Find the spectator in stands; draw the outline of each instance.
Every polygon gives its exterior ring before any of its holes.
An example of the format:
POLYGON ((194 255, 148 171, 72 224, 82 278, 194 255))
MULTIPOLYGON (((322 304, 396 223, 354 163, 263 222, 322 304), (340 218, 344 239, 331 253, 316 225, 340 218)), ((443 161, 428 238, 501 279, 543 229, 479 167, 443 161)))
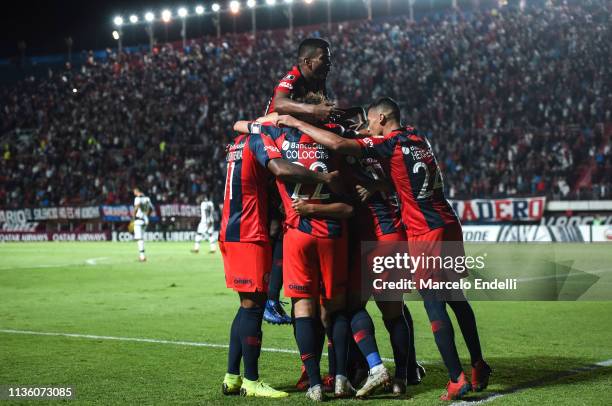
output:
MULTIPOLYGON (((383 94, 401 101, 402 113, 414 125, 433 137, 451 199, 540 194, 566 199, 612 199, 612 155, 610 151, 612 127, 612 45, 609 19, 612 3, 601 0, 593 0, 544 8, 490 10, 461 15, 451 12, 413 23, 404 16, 382 21, 346 23, 330 34, 316 27, 334 46, 338 70, 332 70, 328 81, 340 105, 363 104, 383 94)), ((292 60, 295 43, 308 34, 299 30, 291 41, 281 33, 259 33, 255 43, 246 35, 229 35, 221 40, 206 38, 191 41, 186 51, 165 43, 153 53, 117 54, 108 49, 106 60, 97 60, 87 53, 81 68, 66 67, 43 78, 31 78, 0 89, 0 134, 3 145, 0 161, 0 207, 119 203, 118 196, 127 196, 132 185, 141 184, 158 203, 193 203, 201 193, 211 193, 218 201, 223 189, 223 152, 234 120, 259 116, 270 95, 268 91, 292 60)))

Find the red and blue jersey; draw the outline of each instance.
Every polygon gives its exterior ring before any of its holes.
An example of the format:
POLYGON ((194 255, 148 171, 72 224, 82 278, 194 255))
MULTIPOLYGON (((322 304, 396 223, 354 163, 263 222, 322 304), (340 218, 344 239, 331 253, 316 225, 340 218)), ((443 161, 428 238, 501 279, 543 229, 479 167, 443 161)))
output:
POLYGON ((227 167, 223 209, 220 233, 220 241, 235 242, 246 242, 269 241, 268 225, 268 197, 267 186, 271 176, 266 167, 269 160, 282 157, 276 145, 267 137, 256 134, 242 135, 236 137, 233 143, 228 146, 226 155, 227 167))
MULTIPOLYGON (((338 238, 342 236, 346 221, 337 219, 322 219, 299 216, 292 207, 292 201, 299 198, 313 204, 327 204, 341 201, 341 197, 333 193, 323 184, 304 184, 281 181, 276 179, 286 216, 285 221, 286 225, 316 237, 329 238, 338 238)), ((339 163, 327 148, 316 142, 309 136, 293 128, 285 127, 281 128, 271 125, 265 124, 263 125, 252 125, 251 130, 269 136, 280 150, 283 158, 293 163, 314 171, 325 172, 330 172, 338 169, 339 163)))
POLYGON ((391 132, 383 137, 369 137, 356 140, 362 148, 363 156, 377 158, 388 173, 397 193, 401 208, 401 217, 409 236, 420 235, 441 227, 447 224, 459 222, 453 209, 446 199, 444 194, 442 176, 431 146, 427 138, 419 134, 414 128, 406 127, 391 132))
MULTIPOLYGON (((355 220, 358 224, 358 228, 361 235, 367 238, 372 238, 393 233, 399 232, 404 230, 401 220, 399 205, 395 192, 377 192, 366 201, 356 206, 356 211, 355 220)), ((366 157, 358 158, 348 155, 344 157, 346 164, 346 168, 341 171, 346 174, 352 190, 359 184, 366 184, 372 180, 387 179, 388 177, 383 167, 376 157, 366 157)))
POLYGON ((265 115, 269 114, 275 111, 275 100, 279 93, 283 93, 288 95, 290 99, 295 100, 305 96, 310 92, 322 92, 325 96, 326 92, 325 80, 315 80, 307 81, 302 74, 298 66, 293 66, 291 70, 285 75, 275 87, 272 98, 269 101, 265 113, 265 115))

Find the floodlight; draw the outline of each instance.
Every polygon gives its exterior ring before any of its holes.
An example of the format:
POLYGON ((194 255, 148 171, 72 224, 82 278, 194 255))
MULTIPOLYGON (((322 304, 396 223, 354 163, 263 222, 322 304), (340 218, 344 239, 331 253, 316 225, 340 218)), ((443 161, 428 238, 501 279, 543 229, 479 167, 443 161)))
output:
POLYGON ((161 16, 163 21, 167 23, 171 20, 172 14, 170 10, 166 9, 162 11, 161 16))

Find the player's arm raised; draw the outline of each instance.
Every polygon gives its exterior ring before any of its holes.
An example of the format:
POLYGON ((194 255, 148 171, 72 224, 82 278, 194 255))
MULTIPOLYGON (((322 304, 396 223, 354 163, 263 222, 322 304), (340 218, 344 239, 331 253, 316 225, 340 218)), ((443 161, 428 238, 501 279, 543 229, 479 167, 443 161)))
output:
POLYGON ((292 202, 293 209, 301 216, 315 218, 321 218, 344 219, 351 217, 354 211, 353 206, 346 203, 339 202, 326 204, 318 204, 308 203, 302 199, 297 199, 292 202))
POLYGON ((315 118, 321 121, 326 121, 330 116, 334 110, 334 103, 325 102, 318 104, 310 104, 298 102, 291 99, 288 93, 277 92, 274 100, 275 110, 278 114, 291 115, 298 115, 302 116, 307 115, 315 118))
POLYGON ((259 117, 257 120, 253 121, 241 120, 236 122, 233 127, 233 130, 239 133, 249 133, 250 131, 249 125, 255 122, 260 123, 270 122, 275 123, 278 119, 278 115, 275 111, 265 116, 259 117))
POLYGON ((282 115, 278 117, 277 124, 295 128, 304 133, 309 135, 314 141, 323 145, 333 151, 349 155, 353 155, 359 157, 362 155, 362 150, 359 143, 354 140, 341 137, 329 131, 320 128, 297 119, 289 115, 282 115))

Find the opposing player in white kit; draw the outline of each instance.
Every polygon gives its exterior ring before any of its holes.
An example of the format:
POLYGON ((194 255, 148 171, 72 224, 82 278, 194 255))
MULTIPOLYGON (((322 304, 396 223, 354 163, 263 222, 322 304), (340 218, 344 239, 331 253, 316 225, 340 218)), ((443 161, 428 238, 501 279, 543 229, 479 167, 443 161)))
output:
POLYGON ((208 199, 208 197, 205 197, 201 204, 201 220, 198 226, 194 247, 190 252, 199 253, 200 247, 200 243, 203 239, 207 239, 210 246, 209 253, 213 253, 216 252, 216 245, 218 238, 218 233, 214 229, 214 207, 213 202, 208 199))
POLYGON ((133 191, 135 197, 134 202, 134 210, 133 214, 134 228, 134 239, 137 241, 139 253, 139 261, 142 262, 146 261, 144 242, 144 234, 149 223, 149 214, 153 211, 154 207, 149 198, 138 188, 134 188, 133 191))

